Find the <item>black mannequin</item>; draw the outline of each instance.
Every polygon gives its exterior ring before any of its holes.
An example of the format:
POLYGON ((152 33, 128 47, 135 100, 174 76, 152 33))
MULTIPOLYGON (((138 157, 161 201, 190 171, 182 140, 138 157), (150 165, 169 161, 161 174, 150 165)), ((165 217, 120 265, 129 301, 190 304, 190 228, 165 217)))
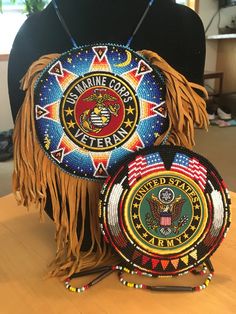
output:
MULTIPOLYGON (((150 10, 134 39, 130 47, 135 50, 147 49, 158 53, 178 71, 186 76, 189 81, 202 84, 205 58, 205 41, 203 25, 197 14, 187 7, 175 3, 171 0, 156 0, 150 10)), ((148 0, 57 0, 59 9, 73 37, 79 46, 89 43, 113 43, 126 44, 148 4, 148 0)), ((51 2, 45 10, 29 17, 18 32, 14 42, 9 61, 9 93, 12 113, 14 121, 23 100, 24 95, 20 88, 20 80, 32 63, 44 54, 64 52, 72 48, 72 44, 57 16, 51 2)), ((48 192, 46 208, 47 213, 52 217, 50 196, 48 192)), ((85 219, 88 225, 89 219, 85 219)), ((86 249, 86 242, 83 247, 86 249)))
MULTIPOLYGON (((203 83, 203 74, 205 58, 205 42, 203 26, 201 21, 197 14, 186 6, 179 5, 170 0, 156 0, 131 44, 131 48, 135 50, 146 49, 157 52, 178 71, 186 76, 188 80, 201 84, 203 83)), ((71 33, 78 45, 103 42, 126 44, 144 11, 149 1, 147 0, 57 0, 59 9, 65 20, 71 33)), ((41 56, 50 53, 60 53, 68 50, 72 47, 72 43, 59 21, 51 2, 43 11, 29 17, 20 29, 16 37, 10 54, 8 74, 9 94, 13 120, 15 120, 18 111, 22 103, 24 95, 20 88, 19 82, 31 64, 41 56)))

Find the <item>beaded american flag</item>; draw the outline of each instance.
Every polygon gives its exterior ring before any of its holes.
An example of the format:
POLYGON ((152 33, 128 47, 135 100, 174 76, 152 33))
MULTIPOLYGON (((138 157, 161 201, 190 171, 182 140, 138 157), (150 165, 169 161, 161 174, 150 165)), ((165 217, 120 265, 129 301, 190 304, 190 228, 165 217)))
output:
POLYGON ((106 180, 101 192, 99 211, 101 230, 106 240, 122 258, 127 267, 150 273, 157 276, 162 275, 177 275, 194 269, 208 259, 218 247, 224 238, 230 225, 230 195, 223 180, 213 165, 205 158, 183 147, 164 145, 151 150, 145 150, 135 154, 106 180))

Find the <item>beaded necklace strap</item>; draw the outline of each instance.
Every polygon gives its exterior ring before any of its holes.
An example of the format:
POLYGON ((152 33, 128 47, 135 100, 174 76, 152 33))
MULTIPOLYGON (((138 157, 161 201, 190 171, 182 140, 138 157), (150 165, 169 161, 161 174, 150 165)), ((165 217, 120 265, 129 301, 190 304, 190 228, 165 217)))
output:
POLYGON ((135 271, 131 270, 126 267, 121 266, 117 265, 112 265, 114 266, 105 266, 97 268, 91 270, 87 270, 77 273, 75 273, 71 276, 66 279, 64 283, 66 288, 70 291, 73 292, 79 293, 83 292, 89 288, 93 286, 112 273, 112 272, 117 271, 121 271, 130 274, 134 275, 135 274, 142 276, 150 277, 154 277, 152 275, 145 272, 135 271), (71 280, 77 278, 83 277, 89 275, 95 274, 96 273, 101 273, 97 277, 88 283, 80 287, 75 287, 71 285, 71 280))
MULTIPOLYGON (((57 4, 56 0, 53 0, 52 3, 53 5, 58 18, 65 31, 71 42, 74 48, 76 48, 78 47, 76 42, 71 33, 62 15, 61 14, 57 4)), ((155 0, 152 0, 148 1, 148 4, 146 8, 132 34, 128 40, 126 44, 127 47, 129 47, 134 37, 140 28, 144 20, 153 4, 155 0)))
MULTIPOLYGON (((124 285, 130 288, 141 289, 145 289, 158 292, 165 291, 192 291, 190 292, 199 291, 205 289, 209 284, 212 278, 214 273, 214 269, 210 260, 205 260, 207 261, 202 264, 202 269, 198 270, 195 269, 190 272, 194 274, 195 275, 206 275, 208 269, 210 272, 207 277, 203 283, 203 284, 194 287, 188 286, 157 286, 142 284, 132 282, 125 280, 122 276, 124 272, 141 276, 151 277, 155 277, 153 275, 149 273, 145 273, 138 271, 130 271, 129 269, 125 268, 121 269, 117 268, 115 269, 119 269, 118 274, 119 281, 124 285)), ((157 276, 157 278, 163 278, 163 276, 157 276)))
POLYGON ((76 42, 71 34, 69 29, 64 19, 59 10, 56 0, 53 0, 52 3, 54 7, 56 13, 59 20, 71 42, 74 48, 77 48, 78 47, 76 42))
POLYGON ((137 25, 132 34, 127 42, 126 46, 129 47, 134 37, 140 28, 146 16, 154 2, 154 0, 150 0, 146 8, 137 25))
POLYGON ((64 283, 66 288, 71 292, 80 293, 85 291, 99 282, 108 276, 115 271, 118 271, 118 277, 120 282, 124 285, 131 288, 140 289, 144 289, 154 291, 199 291, 205 289, 209 284, 211 280, 214 273, 214 269, 209 259, 202 265, 202 270, 194 270, 190 271, 195 275, 206 275, 208 268, 210 272, 203 284, 194 287, 188 286, 160 286, 148 285, 140 283, 136 283, 128 281, 123 278, 124 273, 152 278, 152 277, 159 278, 163 278, 163 276, 154 276, 151 274, 146 272, 142 272, 138 270, 131 270, 126 267, 118 265, 101 267, 87 271, 88 270, 77 273, 74 273, 72 276, 67 278, 64 283), (71 280, 77 278, 93 274, 100 273, 97 277, 88 283, 80 287, 75 287, 71 285, 71 280))
POLYGON ((80 293, 84 292, 84 291, 93 286, 105 278, 109 275, 114 271, 112 267, 113 266, 108 266, 104 267, 101 267, 90 271, 86 271, 78 273, 73 274, 72 276, 67 278, 64 283, 66 288, 71 292, 80 293), (75 287, 70 284, 70 281, 75 278, 82 277, 88 275, 94 274, 95 273, 100 273, 98 276, 87 284, 84 285, 80 287, 75 287))
MULTIPOLYGON (((155 286, 143 284, 136 283, 125 280, 122 276, 124 272, 123 271, 119 271, 118 273, 118 277, 121 283, 126 286, 130 288, 141 289, 145 289, 153 291, 192 291, 190 292, 199 291, 205 289, 209 284, 212 278, 213 274, 214 273, 209 273, 209 274, 203 284, 194 287, 188 286, 155 286)), ((205 273, 200 273, 198 274, 202 275, 205 273)), ((139 274, 137 273, 136 273, 137 275, 139 274)))

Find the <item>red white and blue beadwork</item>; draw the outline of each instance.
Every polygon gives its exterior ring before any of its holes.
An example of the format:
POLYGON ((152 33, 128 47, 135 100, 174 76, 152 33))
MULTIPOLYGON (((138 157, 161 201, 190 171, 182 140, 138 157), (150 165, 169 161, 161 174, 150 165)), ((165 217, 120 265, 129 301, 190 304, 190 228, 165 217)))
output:
POLYGON ((169 122, 165 102, 165 83, 161 71, 152 67, 142 56, 126 47, 108 44, 106 45, 94 45, 75 48, 63 54, 46 68, 38 80, 35 87, 35 123, 38 139, 47 156, 66 172, 75 176, 91 179, 103 179, 108 176, 112 168, 125 161, 130 154, 140 149, 152 146, 156 139, 168 129, 169 122))
POLYGON ((151 150, 146 150, 135 154, 110 177, 106 181, 101 192, 99 212, 101 228, 105 238, 123 259, 128 268, 150 273, 155 276, 177 275, 194 269, 205 262, 219 246, 225 235, 230 225, 229 194, 224 182, 212 164, 203 157, 187 149, 178 146, 164 145, 151 150))

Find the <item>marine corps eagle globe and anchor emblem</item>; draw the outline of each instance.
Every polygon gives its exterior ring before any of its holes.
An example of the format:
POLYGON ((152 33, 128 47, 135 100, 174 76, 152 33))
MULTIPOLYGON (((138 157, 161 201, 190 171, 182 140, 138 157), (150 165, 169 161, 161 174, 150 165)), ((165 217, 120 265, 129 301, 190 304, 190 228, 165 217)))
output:
POLYGON ((132 89, 123 79, 116 77, 110 73, 95 72, 87 74, 75 81, 67 90, 64 98, 61 103, 61 120, 64 125, 64 129, 69 138, 76 143, 80 147, 89 151, 102 152, 106 152, 120 146, 131 137, 136 128, 140 113, 139 106, 139 100, 136 98, 135 93, 132 89))
MULTIPOLYGON (((105 106, 105 101, 116 101, 118 98, 114 97, 107 93, 102 94, 103 89, 94 89, 94 93, 84 99, 84 101, 95 101, 96 103, 93 109, 88 109, 83 112, 80 117, 80 125, 82 129, 86 132, 93 132, 98 133, 106 126, 110 123, 111 119, 111 115, 118 116, 120 105, 116 103, 105 106)), ((105 93, 108 90, 104 89, 105 93)))

